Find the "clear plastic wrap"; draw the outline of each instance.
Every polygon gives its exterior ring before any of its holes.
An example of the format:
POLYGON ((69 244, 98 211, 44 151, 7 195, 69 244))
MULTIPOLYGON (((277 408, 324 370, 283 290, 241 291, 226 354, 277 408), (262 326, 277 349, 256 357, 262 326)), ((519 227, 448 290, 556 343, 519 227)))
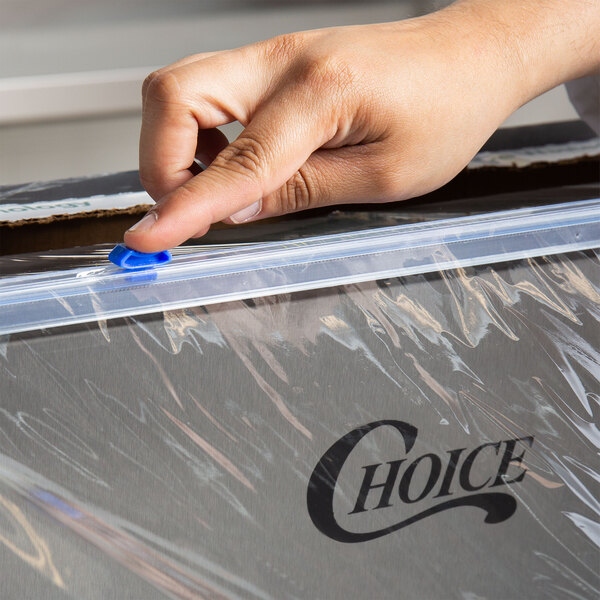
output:
MULTIPOLYGON (((250 290, 244 299, 105 321, 107 301, 89 284, 79 296, 98 310, 93 323, 5 335, 0 343, 0 597, 5 598, 60 598, 421 599, 590 599, 598 597, 599 524, 600 270, 598 251, 589 250, 508 261, 496 252, 475 262, 503 259, 501 264, 461 265, 460 236, 437 243, 435 258, 444 268, 392 278, 371 272, 371 281, 258 297, 250 290)), ((73 260, 69 268, 114 275, 109 267, 95 265, 105 254, 73 260)), ((23 259, 30 277, 63 277, 41 260, 23 259)), ((591 220, 581 221, 561 220, 565 232, 599 235, 591 220)), ((288 271, 271 263, 274 284, 288 281, 288 271)), ((530 242, 545 233, 530 232, 514 238, 530 242)), ((503 232, 501 221, 493 221, 487 230, 503 232)), ((233 251, 219 248, 214 264, 233 251)), ((311 247, 295 242, 289 252, 311 247)), ((73 299, 65 300, 66 313, 73 309, 73 299)), ((304 271, 315 268, 315 255, 304 271)))
POLYGON ((3 277, 0 289, 0 334, 24 331, 129 315, 146 314, 159 311, 304 290, 316 289, 389 277, 421 273, 557 253, 600 246, 600 200, 585 200, 559 205, 520 209, 311 238, 289 242, 274 242, 221 249, 215 248, 181 253, 170 264, 139 272, 129 272, 114 266, 81 267, 64 270, 3 277))

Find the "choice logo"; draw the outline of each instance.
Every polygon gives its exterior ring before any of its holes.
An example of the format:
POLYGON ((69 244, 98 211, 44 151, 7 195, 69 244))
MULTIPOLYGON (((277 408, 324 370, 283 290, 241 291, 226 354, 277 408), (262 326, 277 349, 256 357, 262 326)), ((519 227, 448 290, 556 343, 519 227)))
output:
POLYGON ((458 448, 448 451, 442 456, 429 452, 416 457, 409 456, 418 436, 417 428, 404 422, 393 420, 380 420, 354 429, 332 445, 318 462, 310 478, 307 493, 307 507, 312 522, 322 533, 339 542, 352 543, 369 541, 394 532, 435 514, 455 507, 476 507, 486 512, 484 523, 491 524, 503 522, 513 515, 517 506, 515 498, 511 494, 501 491, 502 487, 522 481, 527 469, 521 466, 526 449, 533 444, 533 436, 484 443, 474 448, 458 448), (356 487, 352 510, 346 514, 352 516, 397 506, 406 508, 411 505, 413 514, 386 527, 370 531, 350 531, 339 523, 334 513, 334 496, 342 468, 363 438, 381 427, 393 427, 402 437, 405 455, 385 463, 369 464, 361 467, 360 485, 356 487), (490 456, 494 459, 490 469, 490 456))

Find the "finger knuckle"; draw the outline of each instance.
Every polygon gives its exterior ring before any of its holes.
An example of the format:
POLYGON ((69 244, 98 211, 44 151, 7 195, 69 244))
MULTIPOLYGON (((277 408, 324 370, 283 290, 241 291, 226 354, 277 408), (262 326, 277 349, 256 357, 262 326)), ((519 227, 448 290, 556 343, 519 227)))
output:
POLYGON ((279 196, 281 213, 290 213, 302 211, 311 208, 315 201, 316 190, 306 167, 301 167, 284 185, 281 189, 279 196))
POLYGON ((147 75, 143 82, 142 87, 142 95, 145 97, 149 88, 154 80, 160 75, 160 70, 155 70, 147 75))
POLYGON ((181 86, 176 76, 170 72, 155 71, 149 75, 144 82, 143 87, 144 97, 159 102, 163 102, 167 103, 176 101, 180 97, 181 91, 181 86))
POLYGON ((140 182, 144 188, 152 198, 157 199, 157 193, 158 185, 157 178, 153 175, 151 170, 140 167, 139 176, 140 182))
POLYGON ((308 85, 315 86, 325 92, 344 93, 355 83, 355 74, 353 66, 345 58, 332 54, 325 55, 319 55, 307 58, 301 70, 301 78, 308 85))
POLYGON ((264 167, 268 153, 264 142, 252 136, 240 136, 238 139, 220 153, 211 166, 235 171, 239 175, 247 178, 253 182, 261 181, 264 175, 264 167))
POLYGON ((283 34, 269 40, 265 43, 264 48, 266 57, 270 62, 281 63, 287 63, 294 60, 298 55, 300 50, 303 46, 303 43, 301 34, 283 34))

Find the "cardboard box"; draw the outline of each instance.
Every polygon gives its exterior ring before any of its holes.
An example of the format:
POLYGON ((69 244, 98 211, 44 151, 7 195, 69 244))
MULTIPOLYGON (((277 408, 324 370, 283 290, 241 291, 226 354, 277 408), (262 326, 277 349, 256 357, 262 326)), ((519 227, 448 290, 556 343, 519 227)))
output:
MULTIPOLYGON (((138 220, 152 204, 152 200, 143 190, 136 171, 90 178, 0 187, 0 254, 13 254, 121 241, 124 231, 138 220)), ((495 134, 469 167, 443 188, 420 198, 398 204, 378 205, 375 210, 395 213, 402 211, 415 212, 425 206, 442 202, 515 192, 598 182, 600 169, 600 142, 582 122, 568 123, 500 130, 495 134)), ((228 226, 216 223, 210 236, 201 241, 215 243, 238 239, 245 240, 262 230, 264 224, 236 227, 237 233, 228 233, 228 226)), ((336 211, 355 212, 375 209, 370 205, 353 205, 315 210, 275 220, 290 229, 296 223, 336 211)))

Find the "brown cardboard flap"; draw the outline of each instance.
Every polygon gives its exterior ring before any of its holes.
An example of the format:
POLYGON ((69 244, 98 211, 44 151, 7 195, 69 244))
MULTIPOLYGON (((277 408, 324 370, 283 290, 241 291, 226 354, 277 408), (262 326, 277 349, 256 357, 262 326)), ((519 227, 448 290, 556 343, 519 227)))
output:
MULTIPOLYGON (((414 211, 416 207, 432 202, 437 202, 572 185, 598 183, 600 179, 600 154, 559 161, 555 163, 535 162, 526 167, 481 167, 474 169, 466 169, 442 188, 424 196, 407 201, 377 206, 377 210, 401 211, 406 210, 414 211)), ((41 251, 102 243, 116 243, 122 241, 124 231, 136 223, 151 205, 147 204, 123 209, 100 210, 84 213, 53 215, 49 218, 0 222, 0 254, 12 254, 41 251)), ((371 204, 328 207, 303 213, 304 217, 330 212, 341 208, 348 211, 370 209, 371 204)), ((272 221, 299 220, 302 216, 295 214, 271 220, 272 221)), ((214 224, 212 230, 228 229, 232 226, 222 224, 214 224)))

